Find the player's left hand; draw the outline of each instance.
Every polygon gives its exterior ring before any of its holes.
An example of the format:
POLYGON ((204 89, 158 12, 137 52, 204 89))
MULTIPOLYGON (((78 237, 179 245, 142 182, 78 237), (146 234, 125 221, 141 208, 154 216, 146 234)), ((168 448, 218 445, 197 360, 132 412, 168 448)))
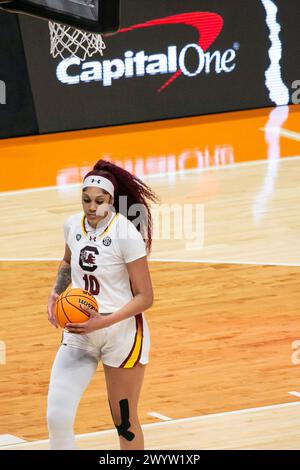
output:
POLYGON ((68 332, 82 335, 87 334, 100 329, 104 328, 108 326, 107 317, 85 306, 80 307, 87 312, 90 316, 89 320, 85 322, 81 323, 66 323, 65 328, 68 332))

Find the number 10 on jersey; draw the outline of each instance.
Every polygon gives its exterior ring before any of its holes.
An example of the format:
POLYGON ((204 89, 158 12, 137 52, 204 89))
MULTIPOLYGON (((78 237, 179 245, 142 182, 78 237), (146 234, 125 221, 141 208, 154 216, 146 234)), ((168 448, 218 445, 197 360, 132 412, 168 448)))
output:
POLYGON ((100 285, 98 279, 94 276, 85 274, 83 277, 84 283, 85 281, 85 285, 84 289, 89 292, 93 295, 98 295, 100 291, 100 285))

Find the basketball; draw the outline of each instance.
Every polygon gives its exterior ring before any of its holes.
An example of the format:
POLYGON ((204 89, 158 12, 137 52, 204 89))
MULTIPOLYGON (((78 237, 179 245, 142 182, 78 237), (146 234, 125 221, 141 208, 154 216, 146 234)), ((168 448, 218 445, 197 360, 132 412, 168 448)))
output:
POLYGON ((56 317, 59 324, 61 328, 64 328, 67 323, 83 323, 89 319, 89 314, 81 308, 82 306, 86 306, 98 312, 98 305, 96 300, 89 292, 79 288, 74 288, 72 289, 68 289, 59 296, 56 302, 55 309, 56 317))

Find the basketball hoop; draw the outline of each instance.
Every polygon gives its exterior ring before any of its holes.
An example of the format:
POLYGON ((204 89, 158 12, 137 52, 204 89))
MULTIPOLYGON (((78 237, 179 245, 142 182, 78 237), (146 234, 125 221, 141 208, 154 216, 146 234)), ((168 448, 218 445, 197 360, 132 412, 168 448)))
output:
POLYGON ((120 0, 0 0, 0 9, 13 13, 19 13, 43 19, 47 21, 49 25, 50 35, 50 53, 53 58, 60 56, 63 59, 75 57, 83 61, 88 57, 98 54, 102 56, 105 45, 101 35, 109 35, 118 32, 120 24, 120 0))
POLYGON ((51 21, 49 21, 50 41, 50 53, 53 58, 60 56, 63 59, 72 57, 76 57, 83 61, 88 57, 91 57, 95 54, 103 55, 103 51, 106 47, 101 34, 87 32, 76 28, 51 21))

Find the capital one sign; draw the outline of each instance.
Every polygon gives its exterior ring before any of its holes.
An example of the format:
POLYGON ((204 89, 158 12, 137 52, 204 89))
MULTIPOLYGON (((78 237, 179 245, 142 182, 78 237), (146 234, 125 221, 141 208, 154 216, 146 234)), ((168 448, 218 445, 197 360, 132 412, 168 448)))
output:
POLYGON ((66 59, 59 63, 56 71, 57 79, 62 83, 71 85, 96 81, 101 82, 106 87, 112 86, 113 82, 117 80, 156 75, 162 75, 173 74, 157 91, 161 92, 169 86, 181 75, 194 78, 202 73, 229 73, 235 69, 236 49, 228 49, 224 51, 215 50, 209 53, 208 51, 222 31, 224 23, 222 17, 216 13, 206 12, 193 12, 169 16, 134 25, 120 30, 117 34, 123 34, 131 31, 167 25, 185 25, 194 29, 198 35, 198 41, 194 43, 189 43, 180 50, 173 44, 169 45, 166 52, 158 51, 154 54, 149 54, 144 50, 135 51, 129 50, 124 53, 123 57, 117 57, 111 60, 96 61, 98 60, 82 61, 76 57, 66 59), (198 63, 194 69, 188 68, 187 57, 191 52, 197 55, 198 63))

